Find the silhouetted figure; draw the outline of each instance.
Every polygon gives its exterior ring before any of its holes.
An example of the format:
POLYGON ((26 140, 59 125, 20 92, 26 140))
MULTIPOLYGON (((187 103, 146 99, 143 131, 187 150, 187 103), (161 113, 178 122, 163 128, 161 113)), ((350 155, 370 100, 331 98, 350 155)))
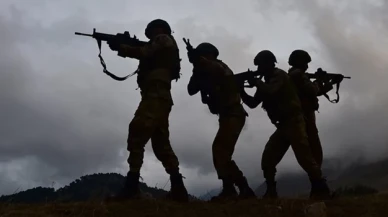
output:
POLYGON ((166 171, 170 175, 171 185, 171 189, 168 198, 179 201, 188 201, 188 194, 179 171, 179 161, 171 146, 169 138, 169 117, 173 104, 171 93, 171 81, 180 77, 180 60, 178 47, 175 40, 171 34, 171 29, 168 23, 163 20, 157 19, 149 23, 144 33, 150 41, 144 46, 138 46, 134 47, 123 44, 118 44, 113 41, 107 42, 112 50, 118 50, 118 55, 122 57, 127 57, 140 60, 139 67, 136 72, 138 75, 137 82, 141 91, 141 101, 133 119, 129 125, 128 146, 129 156, 128 161, 130 169, 128 173, 124 189, 114 199, 123 199, 134 198, 139 195, 139 184, 140 170, 143 163, 144 152, 144 148, 147 142, 151 139, 152 147, 156 156, 162 163, 166 171))
MULTIPOLYGON (((317 73, 317 78, 313 83, 309 78, 306 73, 309 65, 307 64, 311 62, 311 58, 307 51, 301 50, 294 50, 291 54, 288 62, 291 67, 288 72, 288 74, 296 86, 299 98, 300 99, 306 124, 306 129, 310 145, 314 158, 317 163, 319 167, 322 167, 323 155, 322 145, 320 140, 316 123, 316 118, 315 113, 319 108, 318 96, 324 95, 328 92, 333 89, 333 84, 330 79, 326 76, 321 76, 317 73)), ((311 197, 314 192, 310 192, 311 197)))
POLYGON ((235 185, 239 188, 239 198, 252 198, 256 196, 253 191, 249 186, 247 181, 242 172, 232 159, 236 143, 244 126, 247 114, 242 105, 238 87, 233 76, 232 70, 222 61, 217 59, 219 52, 215 46, 209 43, 200 43, 196 49, 188 52, 188 56, 191 63, 193 63, 193 74, 188 85, 188 92, 191 96, 196 94, 201 91, 202 101, 208 105, 211 112, 219 116, 219 129, 212 145, 213 161, 218 177, 223 182, 223 188, 220 194, 212 198, 213 202, 215 200, 234 199, 237 195, 235 185))
POLYGON ((267 50, 263 50, 257 54, 254 60, 254 64, 258 66, 258 70, 264 74, 265 83, 259 79, 252 79, 248 80, 249 84, 256 86, 257 90, 254 96, 250 96, 243 90, 241 95, 243 102, 251 108, 255 108, 262 102, 262 107, 267 113, 271 121, 277 128, 266 144, 262 157, 262 169, 267 186, 267 190, 263 197, 266 198, 278 198, 275 179, 276 171, 276 167, 283 157, 291 144, 297 160, 300 165, 307 173, 310 178, 312 186, 314 190, 313 198, 326 199, 331 195, 325 179, 323 179, 321 169, 314 159, 308 140, 301 104, 294 85, 285 71, 278 68, 274 65, 277 61, 273 53, 267 50))

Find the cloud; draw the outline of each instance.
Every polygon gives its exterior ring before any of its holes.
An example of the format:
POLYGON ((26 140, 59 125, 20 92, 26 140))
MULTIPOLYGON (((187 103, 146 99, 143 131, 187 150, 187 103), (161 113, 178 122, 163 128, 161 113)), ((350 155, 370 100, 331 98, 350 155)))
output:
MULTIPOLYGON (((102 1, 42 1, 31 3, 4 1, 0 3, 0 27, 4 33, 0 42, 0 115, 2 122, 0 126, 0 169, 1 180, 0 194, 11 193, 18 187, 26 188, 41 185, 50 186, 54 180, 59 187, 82 175, 97 172, 119 172, 123 174, 127 171, 126 137, 129 123, 141 98, 134 78, 120 83, 103 74, 97 55, 97 45, 93 39, 74 35, 75 31, 89 33, 94 27, 99 31, 115 34, 127 30, 145 41, 144 28, 151 19, 162 17, 170 22, 183 59, 181 80, 173 83, 172 90, 174 105, 170 118, 171 143, 180 161, 189 191, 199 194, 218 186, 211 156, 211 145, 218 129, 218 118, 210 114, 197 96, 189 97, 186 89, 192 67, 187 60, 183 37, 190 38, 193 46, 205 41, 215 44, 220 51, 220 58, 237 73, 253 67, 253 59, 258 50, 269 49, 274 52, 281 68, 287 69, 287 59, 292 50, 299 48, 308 50, 312 56, 311 71, 321 66, 331 72, 346 74, 353 79, 344 81, 341 87, 341 100, 339 104, 333 105, 322 99, 318 122, 326 158, 365 154, 370 160, 387 154, 387 139, 385 132, 388 122, 387 114, 384 110, 388 101, 386 84, 387 80, 386 47, 387 16, 382 8, 388 8, 386 3, 376 6, 358 1, 342 3, 334 6, 332 1, 310 1, 294 0, 287 4, 277 1, 244 1, 237 4, 233 1, 177 1, 169 0, 169 4, 152 1, 140 3, 132 1, 119 1, 115 4, 108 4, 102 1), (156 7, 149 8, 150 3, 156 7)), ((247 109, 249 116, 244 130, 239 139, 234 156, 238 164, 254 184, 261 179, 260 159, 263 148, 274 129, 263 110, 259 108, 254 110, 247 109)), ((142 175, 148 184, 161 186, 169 179, 148 144, 142 175)), ((137 61, 119 58, 103 44, 103 55, 110 71, 118 75, 125 75, 137 69, 137 61)), ((280 170, 300 170, 290 150, 279 166, 280 170)))

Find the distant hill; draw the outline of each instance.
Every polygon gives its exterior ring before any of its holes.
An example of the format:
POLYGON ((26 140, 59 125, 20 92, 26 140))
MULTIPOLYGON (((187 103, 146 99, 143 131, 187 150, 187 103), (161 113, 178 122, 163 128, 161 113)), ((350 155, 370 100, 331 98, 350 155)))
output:
MULTIPOLYGON (((388 191, 388 159, 387 159, 372 163, 363 163, 359 162, 348 165, 343 165, 339 159, 326 159, 324 162, 324 167, 322 168, 323 174, 327 177, 330 187, 334 190, 343 187, 348 187, 360 185, 367 186, 382 191, 388 191)), ((310 188, 310 183, 307 175, 304 173, 287 173, 279 174, 277 178, 278 194, 283 197, 292 197, 309 194, 310 188)), ((250 182, 252 187, 258 186, 255 190, 256 195, 260 197, 264 194, 266 187, 265 183, 258 183, 253 180, 250 182)), ((220 189, 214 189, 203 195, 199 198, 209 199, 220 192, 220 189)))
MULTIPOLYGON (((83 176, 66 186, 55 191, 54 188, 39 187, 20 192, 10 195, 0 197, 0 202, 29 203, 38 203, 54 201, 63 202, 77 202, 91 200, 100 200, 106 196, 118 193, 123 186, 125 179, 125 177, 119 174, 111 173, 104 174, 98 173, 100 174, 95 174, 83 176)), ((167 193, 165 190, 147 186, 145 183, 140 183, 140 188, 143 193, 148 194, 157 199, 164 198, 167 193)), ((191 196, 192 201, 196 199, 194 196, 191 196)))
MULTIPOLYGON (((388 158, 374 163, 354 163, 344 168, 327 166, 328 167, 323 168, 323 172, 328 178, 328 182, 333 191, 334 190, 342 187, 359 186, 357 185, 367 186, 382 191, 388 190, 388 158)), ((295 196, 308 193, 310 190, 310 183, 306 174, 304 173, 296 173, 292 174, 284 174, 277 178, 278 194, 284 197, 295 196)), ((260 196, 264 194, 266 188, 265 184, 261 184, 255 191, 258 196, 260 196)))
POLYGON ((218 195, 220 193, 222 189, 220 188, 216 189, 214 189, 201 196, 200 195, 200 199, 206 201, 210 200, 213 196, 218 195))

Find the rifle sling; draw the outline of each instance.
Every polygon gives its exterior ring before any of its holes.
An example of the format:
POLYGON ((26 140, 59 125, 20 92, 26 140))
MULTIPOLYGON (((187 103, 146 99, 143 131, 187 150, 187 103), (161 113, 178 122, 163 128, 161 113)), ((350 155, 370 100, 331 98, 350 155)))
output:
POLYGON ((340 99, 339 93, 340 83, 339 81, 337 84, 336 82, 336 91, 337 99, 335 99, 331 100, 327 93, 323 94, 328 100, 329 102, 334 103, 338 103, 340 99))
POLYGON ((99 50, 99 52, 98 56, 100 60, 100 62, 103 67, 103 72, 115 80, 119 81, 123 81, 127 79, 129 77, 133 75, 134 74, 130 74, 124 77, 119 77, 115 75, 107 70, 106 64, 101 54, 101 40, 96 39, 97 41, 98 46, 99 50))

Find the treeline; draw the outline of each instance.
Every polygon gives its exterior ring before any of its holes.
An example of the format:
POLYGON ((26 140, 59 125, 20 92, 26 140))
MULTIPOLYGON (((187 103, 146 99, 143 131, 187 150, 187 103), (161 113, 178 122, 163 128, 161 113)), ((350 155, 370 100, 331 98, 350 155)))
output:
MULTIPOLYGON (((95 200, 100 200, 109 195, 116 194, 121 190, 124 184, 125 177, 116 173, 110 173, 104 174, 100 173, 98 174, 86 175, 79 178, 64 187, 57 190, 53 188, 42 187, 38 187, 23 191, 10 195, 0 197, 0 202, 15 203, 33 203, 58 202, 77 202, 95 200)), ((378 190, 364 185, 357 185, 353 186, 341 187, 335 190, 335 195, 340 197, 353 196, 360 196, 378 193, 378 190)), ((140 183, 140 190, 156 199, 164 198, 167 193, 165 190, 148 186, 144 183, 140 183)), ((197 200, 199 199, 191 195, 191 200, 197 200)))
POLYGON ((348 197, 361 196, 375 194, 379 192, 378 190, 368 186, 362 185, 353 185, 355 186, 340 187, 336 189, 334 193, 335 193, 336 196, 344 197, 348 197))
MULTIPOLYGON (((119 174, 113 173, 104 174, 100 173, 98 174, 86 175, 79 178, 62 188, 55 190, 54 188, 38 187, 10 195, 0 197, 0 202, 27 203, 40 203, 57 201, 55 202, 76 202, 94 200, 100 200, 109 195, 116 194, 120 191, 124 184, 125 177, 119 174)), ((167 193, 165 190, 148 186, 144 183, 140 183, 140 188, 142 192, 146 193, 156 199, 160 198, 164 198, 167 193)), ((196 199, 195 197, 191 196, 191 199, 196 199)))

